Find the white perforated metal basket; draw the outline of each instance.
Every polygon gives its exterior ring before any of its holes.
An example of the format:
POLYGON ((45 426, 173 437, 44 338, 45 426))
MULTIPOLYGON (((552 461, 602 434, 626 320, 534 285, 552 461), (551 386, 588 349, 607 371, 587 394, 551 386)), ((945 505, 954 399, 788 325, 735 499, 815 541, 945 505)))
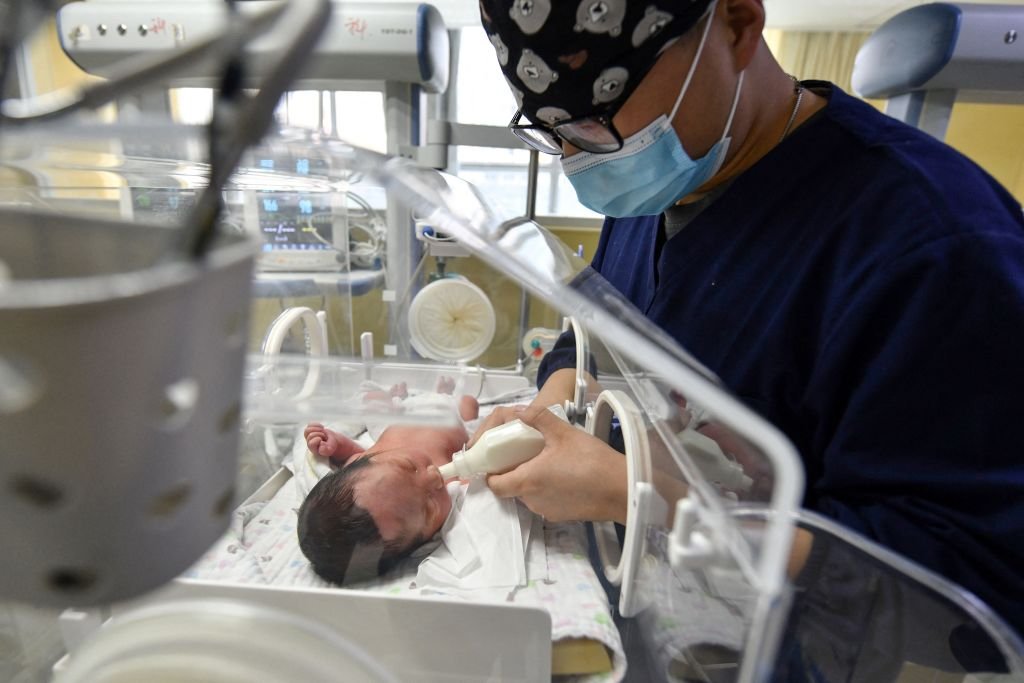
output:
POLYGON ((222 238, 202 262, 167 260, 175 229, 9 210, 0 211, 0 256, 10 276, 0 284, 0 488, 0 535, 6 546, 0 557, 0 595, 37 604, 97 604, 135 595, 162 584, 189 566, 226 528, 233 498, 240 403, 254 247, 241 237, 222 238))

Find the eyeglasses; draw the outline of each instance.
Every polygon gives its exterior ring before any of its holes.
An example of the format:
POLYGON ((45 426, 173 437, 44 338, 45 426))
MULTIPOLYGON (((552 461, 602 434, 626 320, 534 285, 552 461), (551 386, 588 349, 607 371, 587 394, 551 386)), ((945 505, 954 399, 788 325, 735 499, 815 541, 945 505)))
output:
POLYGON ((623 139, 613 124, 610 118, 602 115, 587 116, 560 122, 551 127, 533 124, 527 125, 518 124, 523 115, 521 110, 516 112, 508 126, 515 135, 533 149, 546 154, 559 155, 563 153, 562 140, 581 150, 598 154, 603 154, 617 151, 623 147, 623 139))

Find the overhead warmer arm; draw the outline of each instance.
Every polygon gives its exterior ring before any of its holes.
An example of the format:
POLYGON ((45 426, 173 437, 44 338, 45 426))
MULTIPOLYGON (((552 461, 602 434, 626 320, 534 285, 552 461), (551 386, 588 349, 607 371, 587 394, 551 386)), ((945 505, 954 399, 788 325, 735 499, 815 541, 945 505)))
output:
MULTIPOLYGON (((323 28, 323 35, 300 71, 292 88, 331 89, 347 81, 375 81, 419 85, 427 93, 442 93, 447 87, 449 75, 449 37, 438 9, 423 3, 342 3, 332 0, 332 16, 323 28)), ((140 54, 190 50, 220 32, 227 19, 219 1, 187 2, 160 7, 156 12, 150 4, 123 0, 93 0, 68 4, 59 13, 59 33, 63 49, 84 71, 105 77, 111 74, 123 60, 140 54)), ((266 36, 248 46, 246 57, 246 77, 256 79, 273 67, 281 47, 279 38, 266 36)), ((211 61, 193 61, 189 69, 165 75, 164 85, 178 87, 209 87, 220 75, 211 61)), ((241 17, 257 17, 277 4, 264 0, 236 3, 241 17)))
POLYGON ((875 31, 863 45, 856 58, 852 80, 854 91, 862 97, 888 99, 886 112, 941 139, 945 136, 953 104, 957 101, 1013 103, 1024 103, 1024 6, 935 3, 912 8, 895 16, 875 31))

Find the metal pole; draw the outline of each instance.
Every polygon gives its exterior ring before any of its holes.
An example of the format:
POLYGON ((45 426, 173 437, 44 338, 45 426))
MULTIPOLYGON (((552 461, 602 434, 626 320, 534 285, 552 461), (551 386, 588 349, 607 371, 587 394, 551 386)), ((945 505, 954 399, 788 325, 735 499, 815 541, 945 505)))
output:
POLYGON ((539 171, 539 151, 531 149, 529 152, 530 155, 528 168, 526 218, 530 220, 534 220, 536 216, 536 209, 537 191, 539 171))
MULTIPOLYGON (((536 208, 539 167, 539 151, 531 149, 528 168, 526 218, 533 221, 536 216, 536 208)), ((526 353, 523 348, 522 341, 529 327, 530 302, 527 290, 522 287, 521 294, 519 329, 519 334, 516 341, 517 353, 516 370, 521 373, 526 359, 526 353)))
MULTIPOLYGON (((399 358, 410 358, 412 351, 409 341, 404 332, 404 314, 409 302, 396 300, 404 293, 408 292, 410 299, 414 294, 410 289, 412 275, 421 255, 421 244, 415 237, 411 213, 395 198, 389 195, 387 202, 387 217, 388 229, 385 261, 387 288, 397 299, 389 304, 388 317, 388 340, 395 346, 399 358)), ((420 140, 414 140, 414 109, 412 100, 416 95, 408 84, 385 82, 385 119, 387 127, 387 153, 398 156, 404 147, 418 144, 420 140)))

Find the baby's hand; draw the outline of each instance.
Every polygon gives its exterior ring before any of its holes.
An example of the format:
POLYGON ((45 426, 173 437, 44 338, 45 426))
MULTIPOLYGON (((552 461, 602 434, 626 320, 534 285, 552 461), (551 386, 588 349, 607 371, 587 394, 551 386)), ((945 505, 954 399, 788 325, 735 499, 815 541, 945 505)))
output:
POLYGON ((335 455, 339 445, 336 434, 319 423, 310 423, 304 430, 304 436, 308 447, 311 452, 325 457, 329 457, 335 455))
POLYGON ((308 448, 312 453, 337 460, 339 465, 344 464, 351 458, 364 452, 363 447, 357 442, 347 436, 328 429, 319 423, 309 423, 304 430, 304 435, 308 448))

